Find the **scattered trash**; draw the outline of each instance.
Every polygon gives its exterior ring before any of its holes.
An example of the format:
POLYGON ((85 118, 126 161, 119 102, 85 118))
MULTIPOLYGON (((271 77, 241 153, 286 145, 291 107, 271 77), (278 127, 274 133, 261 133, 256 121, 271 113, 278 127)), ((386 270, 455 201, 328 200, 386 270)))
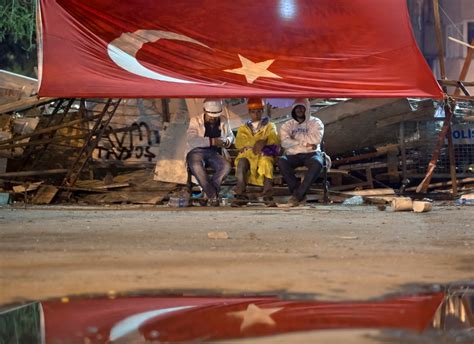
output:
POLYGON ((224 231, 211 231, 213 232, 208 232, 208 238, 211 239, 228 239, 229 237, 229 235, 224 231))
POLYGON ((6 205, 10 203, 10 193, 6 192, 0 192, 0 205, 6 205))
POLYGON ((462 205, 474 205, 474 200, 472 199, 466 199, 460 198, 455 201, 455 205, 459 206, 462 205))
POLYGON ((347 206, 353 206, 362 205, 364 204, 364 200, 362 196, 354 196, 350 198, 349 198, 344 201, 343 201, 342 205, 347 206))
POLYGON ((467 194, 463 195, 458 199, 455 201, 455 205, 459 206, 462 205, 474 205, 474 194, 470 193, 472 194, 467 194))
POLYGON ((170 197, 168 204, 170 207, 179 208, 186 207, 189 205, 189 201, 185 198, 181 197, 170 197))
POLYGON ((23 185, 17 185, 12 187, 13 191, 17 193, 21 193, 26 192, 37 190, 43 182, 44 181, 39 181, 41 182, 31 183, 26 183, 23 185))
POLYGON ((189 205, 190 196, 188 192, 184 191, 179 191, 176 196, 171 196, 169 199, 168 205, 171 207, 180 208, 184 207, 188 207, 189 205))

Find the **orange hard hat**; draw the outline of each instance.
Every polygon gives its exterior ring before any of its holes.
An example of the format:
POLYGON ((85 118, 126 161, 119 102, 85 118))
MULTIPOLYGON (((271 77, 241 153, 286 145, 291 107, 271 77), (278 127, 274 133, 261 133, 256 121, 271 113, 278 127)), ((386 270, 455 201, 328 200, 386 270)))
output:
POLYGON ((263 109, 265 104, 264 103, 263 99, 259 98, 249 98, 247 104, 249 110, 259 109, 263 109))

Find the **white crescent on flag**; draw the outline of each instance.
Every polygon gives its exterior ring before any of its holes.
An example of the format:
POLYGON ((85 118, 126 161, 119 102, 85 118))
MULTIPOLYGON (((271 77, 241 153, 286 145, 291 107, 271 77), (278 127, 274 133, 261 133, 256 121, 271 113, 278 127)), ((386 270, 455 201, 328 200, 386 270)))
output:
POLYGON ((151 70, 138 62, 136 55, 145 43, 155 42, 161 39, 168 39, 189 42, 211 49, 210 47, 200 42, 189 37, 168 31, 154 30, 138 30, 132 33, 128 32, 123 34, 108 44, 107 51, 109 56, 118 66, 131 73, 144 77, 157 80, 169 82, 180 83, 197 84, 197 82, 171 77, 151 70))
POLYGON ((151 319, 157 316, 162 315, 173 312, 186 309, 192 308, 195 306, 183 306, 181 307, 165 308, 163 309, 151 311, 146 312, 133 315, 122 320, 112 327, 111 332, 110 330, 109 340, 112 341, 116 340, 132 332, 137 330, 142 324, 151 319))

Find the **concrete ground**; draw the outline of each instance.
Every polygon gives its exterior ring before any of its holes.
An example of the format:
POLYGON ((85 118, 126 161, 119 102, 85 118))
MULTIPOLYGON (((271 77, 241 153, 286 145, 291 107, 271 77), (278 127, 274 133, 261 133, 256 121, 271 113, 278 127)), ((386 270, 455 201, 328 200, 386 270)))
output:
POLYGON ((373 298, 389 293, 398 293, 422 284, 440 284, 462 281, 474 281, 474 236, 473 223, 474 207, 435 206, 432 212, 419 214, 404 212, 381 211, 371 206, 320 206, 291 209, 269 208, 222 209, 200 208, 177 210, 165 208, 104 207, 98 208, 53 206, 24 208, 8 207, 0 208, 0 305, 27 299, 41 299, 73 294, 119 292, 141 290, 184 290, 214 293, 270 292, 309 293, 320 299, 340 300, 373 298), (229 239, 209 239, 208 232, 225 231, 229 239))

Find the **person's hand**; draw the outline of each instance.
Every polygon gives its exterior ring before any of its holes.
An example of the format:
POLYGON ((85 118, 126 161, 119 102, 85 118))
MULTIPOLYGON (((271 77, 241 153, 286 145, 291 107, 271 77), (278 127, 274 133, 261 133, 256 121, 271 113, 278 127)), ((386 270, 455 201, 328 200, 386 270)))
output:
POLYGON ((221 138, 213 138, 213 145, 217 147, 225 147, 226 142, 221 138))
POLYGON ((260 155, 263 148, 266 145, 267 141, 265 140, 258 140, 253 147, 253 151, 256 155, 260 155))

